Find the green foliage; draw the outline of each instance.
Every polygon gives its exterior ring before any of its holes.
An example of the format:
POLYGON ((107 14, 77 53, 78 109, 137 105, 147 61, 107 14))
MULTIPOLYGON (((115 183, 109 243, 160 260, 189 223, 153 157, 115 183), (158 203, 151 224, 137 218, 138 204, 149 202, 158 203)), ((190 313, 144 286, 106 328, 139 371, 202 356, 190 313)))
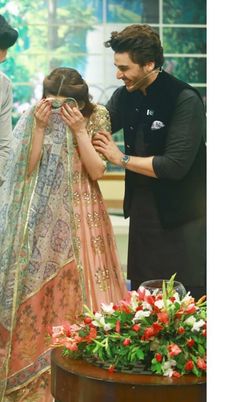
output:
POLYGON ((200 28, 164 28, 163 33, 163 42, 165 53, 201 53, 206 54, 206 29, 200 28))
POLYGON ((140 23, 141 21, 141 16, 132 11, 126 9, 121 6, 123 5, 114 4, 113 5, 109 5, 109 15, 110 13, 109 20, 112 21, 122 23, 140 23))
POLYGON ((196 24, 206 24, 206 0, 163 0, 163 9, 164 23, 175 24, 179 23, 196 24))
POLYGON ((163 66, 166 71, 176 76, 177 78, 189 83, 206 83, 206 58, 192 58, 178 57, 174 58, 166 57, 165 60, 164 66, 163 66))

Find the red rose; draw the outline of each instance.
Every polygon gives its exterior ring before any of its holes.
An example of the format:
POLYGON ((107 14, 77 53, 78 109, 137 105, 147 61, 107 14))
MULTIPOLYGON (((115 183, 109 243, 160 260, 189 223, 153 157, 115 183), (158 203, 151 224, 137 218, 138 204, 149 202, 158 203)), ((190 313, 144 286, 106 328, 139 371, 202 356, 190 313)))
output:
POLYGON ((184 334, 185 332, 185 331, 184 327, 180 326, 182 327, 179 327, 177 332, 180 334, 184 334))
POLYGON ((90 329, 89 336, 87 336, 91 339, 92 339, 96 338, 97 334, 97 331, 95 327, 91 327, 90 329))
POLYGON ((175 371, 173 371, 172 376, 173 377, 177 378, 181 377, 181 374, 179 372, 175 371))
POLYGON ((197 363, 197 367, 202 370, 206 370, 206 363, 204 359, 199 357, 198 356, 197 363))
POLYGON ((130 345, 131 343, 131 339, 127 338, 123 341, 123 345, 126 346, 130 345))
POLYGON ((154 305, 155 300, 153 296, 149 295, 146 297, 147 304, 148 302, 150 305, 154 305))
POLYGON ((176 312, 175 315, 176 318, 181 318, 184 313, 183 310, 180 310, 176 312))
POLYGON ((196 307, 194 303, 192 303, 188 305, 185 311, 185 314, 194 314, 196 311, 196 307))
POLYGON ((86 324, 90 324, 92 321, 93 320, 89 317, 85 317, 84 320, 85 325, 86 324))
POLYGON ((147 340, 153 336, 154 336, 155 332, 153 327, 149 327, 145 329, 144 334, 144 339, 147 340))
POLYGON ((116 324, 115 329, 117 333, 120 333, 120 321, 119 320, 115 322, 117 323, 116 324))
POLYGON ((202 335, 206 337, 207 335, 207 331, 208 330, 204 329, 203 328, 202 335))
POLYGON ((154 332, 153 334, 155 335, 159 333, 163 328, 158 322, 154 322, 152 325, 152 326, 154 332))
POLYGON ((113 373, 115 371, 115 367, 116 366, 112 365, 108 368, 108 372, 111 373, 113 373))
POLYGON ((155 355, 156 360, 159 362, 161 362, 163 358, 162 354, 158 353, 155 355))
POLYGON ((185 367, 184 367, 186 371, 190 371, 194 368, 194 364, 192 360, 188 360, 185 365, 185 367))
POLYGON ((191 338, 187 340, 187 346, 191 348, 195 343, 195 341, 191 338))
POLYGON ((70 324, 65 323, 64 325, 63 325, 66 336, 69 337, 71 336, 71 331, 70 324))
POLYGON ((179 346, 173 343, 174 344, 170 344, 168 347, 169 355, 171 356, 175 356, 182 352, 182 351, 179 347, 179 346))
POLYGON ((167 324, 169 322, 169 318, 167 313, 165 312, 161 312, 157 314, 158 318, 159 321, 165 324, 167 324))
POLYGON ((140 325, 138 324, 134 324, 132 328, 132 330, 138 332, 140 328, 140 325))

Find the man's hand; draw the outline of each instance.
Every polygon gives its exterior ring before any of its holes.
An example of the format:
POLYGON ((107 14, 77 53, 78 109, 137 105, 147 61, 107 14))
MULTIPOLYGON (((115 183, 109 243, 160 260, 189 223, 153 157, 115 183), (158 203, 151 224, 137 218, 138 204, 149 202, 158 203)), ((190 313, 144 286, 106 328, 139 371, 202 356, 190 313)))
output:
POLYGON ((115 165, 120 166, 122 166, 121 159, 124 155, 120 150, 113 140, 112 136, 109 132, 105 131, 99 131, 93 138, 93 144, 96 150, 101 154, 109 161, 115 165))

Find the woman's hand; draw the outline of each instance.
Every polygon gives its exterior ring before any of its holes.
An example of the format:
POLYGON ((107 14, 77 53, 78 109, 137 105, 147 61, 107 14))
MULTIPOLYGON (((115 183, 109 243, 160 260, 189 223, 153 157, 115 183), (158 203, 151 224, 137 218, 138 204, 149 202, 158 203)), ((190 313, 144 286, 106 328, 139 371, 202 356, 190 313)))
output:
POLYGON ((28 175, 30 176, 34 170, 38 163, 41 157, 45 131, 46 126, 47 128, 49 118, 51 113, 51 106, 50 102, 45 99, 43 99, 36 105, 34 113, 35 121, 36 119, 36 124, 34 128, 32 141, 31 150, 29 157, 28 166, 28 175))
POLYGON ((34 114, 36 122, 36 128, 39 129, 44 129, 47 127, 49 118, 51 113, 51 105, 49 101, 46 100, 48 99, 42 99, 36 106, 34 114))
POLYGON ((77 107, 75 107, 71 108, 68 104, 65 103, 61 108, 61 114, 63 121, 67 124, 74 135, 79 136, 82 134, 87 133, 86 130, 86 126, 87 120, 82 114, 77 107))

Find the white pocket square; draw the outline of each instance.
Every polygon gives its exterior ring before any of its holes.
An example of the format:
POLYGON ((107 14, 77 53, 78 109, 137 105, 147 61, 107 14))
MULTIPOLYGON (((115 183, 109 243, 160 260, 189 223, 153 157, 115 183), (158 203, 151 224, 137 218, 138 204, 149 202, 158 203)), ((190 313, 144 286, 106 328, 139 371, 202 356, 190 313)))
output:
POLYGON ((165 126, 165 124, 161 121, 153 121, 151 128, 151 130, 157 130, 165 126))

